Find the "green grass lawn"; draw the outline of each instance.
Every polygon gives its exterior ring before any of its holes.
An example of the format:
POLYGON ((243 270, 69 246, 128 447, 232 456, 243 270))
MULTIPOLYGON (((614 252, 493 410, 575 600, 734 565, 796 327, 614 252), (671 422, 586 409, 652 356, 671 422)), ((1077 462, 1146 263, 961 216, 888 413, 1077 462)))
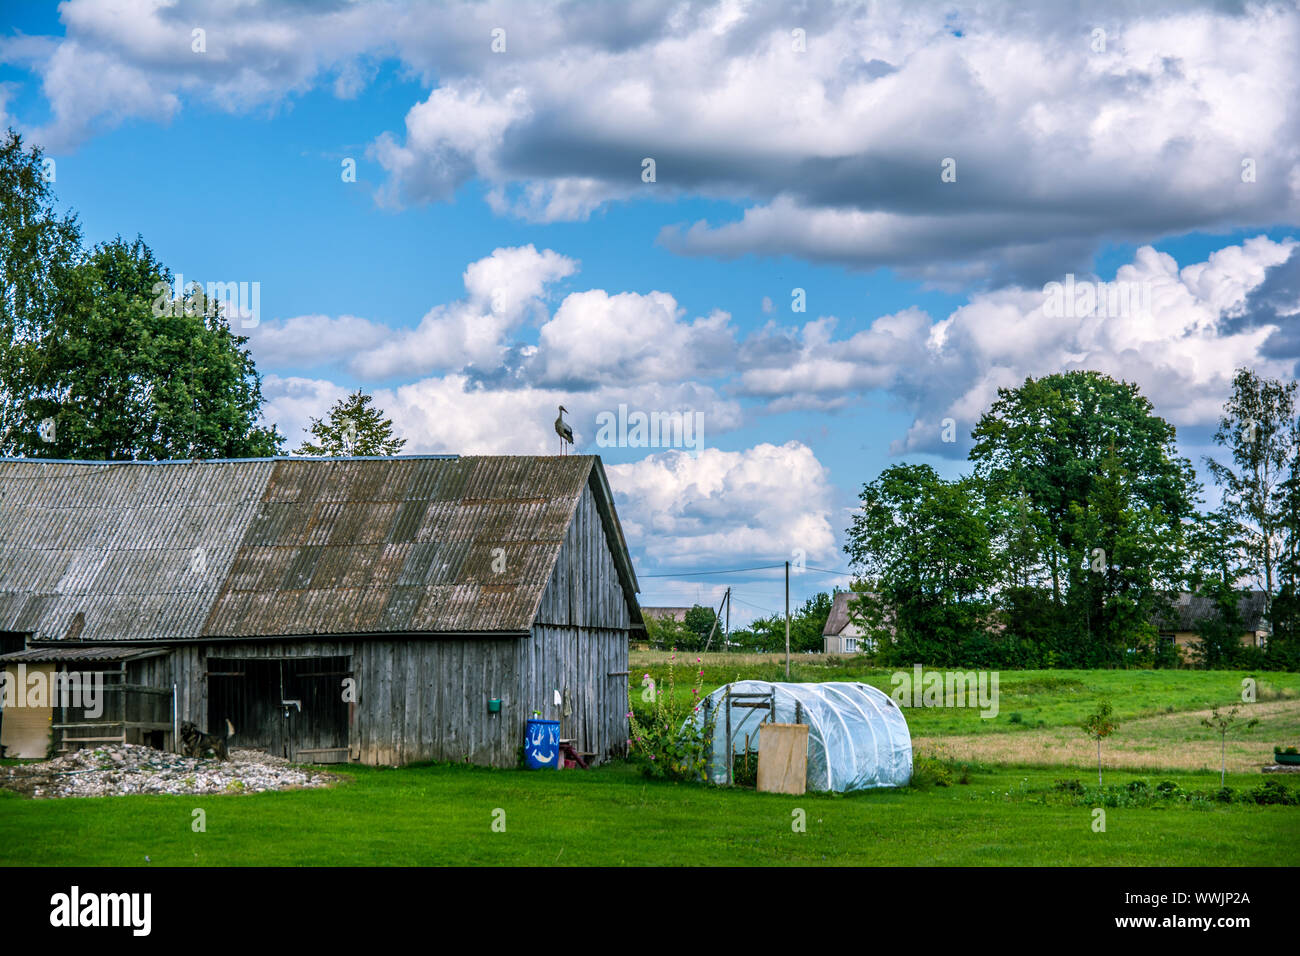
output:
MULTIPOLYGON (((396 769, 346 768, 347 782, 333 789, 206 797, 146 796, 31 801, 0 793, 0 863, 15 865, 103 865, 156 866, 215 865, 766 865, 1300 865, 1300 808, 1240 805, 1214 807, 1185 805, 1106 810, 1106 833, 1093 832, 1091 808, 1040 803, 1061 770, 976 768, 965 785, 834 795, 781 796, 647 780, 623 763, 584 772, 563 773, 491 770, 467 766, 423 765, 396 769), (191 811, 198 806, 207 812, 207 832, 191 832, 191 811), (505 810, 505 832, 492 832, 493 810, 505 810), (796 809, 806 813, 806 833, 792 829, 796 809)), ((1216 774, 1165 775, 1187 789, 1212 790, 1219 784, 1216 774)), ((1229 785, 1243 790, 1259 784, 1260 774, 1229 775, 1229 785)), ((1154 777, 1118 772, 1107 775, 1107 784, 1154 777)))
MULTIPOLYGON (((1107 745, 1112 760, 1140 760, 1142 769, 1106 769, 1106 784, 1172 781, 1185 790, 1209 793, 1219 786, 1217 767, 1217 745, 1199 725, 1198 711, 1241 702, 1241 678, 1255 675, 1270 714, 1254 734, 1230 744, 1228 787, 1247 792, 1268 778, 1253 770, 1274 744, 1297 745, 1300 674, 1133 670, 1129 671, 1007 671, 1001 673, 999 715, 985 720, 974 710, 911 707, 905 712, 913 735, 948 749, 954 785, 793 797, 648 780, 623 762, 572 773, 491 770, 461 765, 424 765, 390 769, 350 766, 339 769, 345 781, 332 789, 197 797, 162 796, 29 800, 0 790, 0 865, 768 865, 1300 865, 1300 807, 1176 802, 1106 808, 1106 832, 1094 832, 1092 806, 1074 804, 1052 785, 1062 778, 1096 782, 1096 761, 1076 725, 1103 698, 1110 700, 1123 729, 1107 745), (191 831, 193 809, 206 811, 207 832, 191 831), (795 809, 806 814, 806 832, 794 832, 795 809), (504 810, 505 832, 492 830, 496 809, 504 810)), ((870 668, 863 659, 796 658, 792 680, 862 680, 889 692, 891 671, 870 668)), ((776 659, 711 655, 704 665, 705 691, 738 677, 784 679, 784 666, 776 659)), ((667 655, 633 654, 633 697, 645 670, 663 680, 667 655)), ((677 695, 690 699, 694 655, 678 673, 677 695)), ((1286 785, 1300 789, 1300 778, 1287 775, 1286 785)))

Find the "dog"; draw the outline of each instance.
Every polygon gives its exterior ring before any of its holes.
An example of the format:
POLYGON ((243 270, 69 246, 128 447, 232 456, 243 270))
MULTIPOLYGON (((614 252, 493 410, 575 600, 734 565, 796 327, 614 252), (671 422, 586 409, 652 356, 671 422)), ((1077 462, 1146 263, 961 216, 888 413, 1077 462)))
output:
POLYGON ((235 729, 231 721, 226 719, 227 733, 225 737, 201 732, 194 723, 186 721, 181 724, 180 733, 181 751, 184 755, 196 758, 202 758, 211 750, 219 760, 229 760, 228 741, 235 735, 235 729))

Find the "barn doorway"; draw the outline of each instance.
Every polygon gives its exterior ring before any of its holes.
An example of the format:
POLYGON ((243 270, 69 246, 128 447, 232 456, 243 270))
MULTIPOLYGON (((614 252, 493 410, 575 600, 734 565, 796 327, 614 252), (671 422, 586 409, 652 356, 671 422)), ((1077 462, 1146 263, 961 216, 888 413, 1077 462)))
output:
POLYGON ((207 675, 209 680, 208 732, 225 736, 227 719, 236 727, 232 746, 260 749, 298 763, 346 762, 348 758, 350 704, 344 700, 344 680, 352 676, 349 656, 296 658, 209 658, 207 675))

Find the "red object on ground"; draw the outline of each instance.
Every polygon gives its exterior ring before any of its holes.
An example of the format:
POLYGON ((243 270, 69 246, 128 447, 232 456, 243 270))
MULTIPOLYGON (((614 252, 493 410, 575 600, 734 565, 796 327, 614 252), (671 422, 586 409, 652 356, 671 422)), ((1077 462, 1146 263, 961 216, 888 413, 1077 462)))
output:
POLYGON ((588 765, 582 754, 577 751, 570 740, 561 740, 560 745, 560 756, 562 763, 562 769, 575 768, 588 769, 588 765))

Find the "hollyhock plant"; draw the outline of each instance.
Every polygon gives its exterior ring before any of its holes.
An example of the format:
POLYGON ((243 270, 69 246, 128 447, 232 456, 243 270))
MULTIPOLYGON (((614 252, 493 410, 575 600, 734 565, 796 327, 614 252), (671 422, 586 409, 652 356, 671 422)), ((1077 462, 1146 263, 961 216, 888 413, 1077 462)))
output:
POLYGON ((647 776, 695 782, 705 781, 714 721, 710 719, 702 723, 691 719, 699 710, 704 670, 697 671, 690 697, 679 703, 675 685, 676 649, 668 661, 666 682, 657 688, 648 673, 644 679, 647 690, 643 697, 652 707, 648 713, 643 711, 639 719, 631 705, 628 716, 634 741, 629 750, 630 759, 640 764, 642 770, 647 776))

